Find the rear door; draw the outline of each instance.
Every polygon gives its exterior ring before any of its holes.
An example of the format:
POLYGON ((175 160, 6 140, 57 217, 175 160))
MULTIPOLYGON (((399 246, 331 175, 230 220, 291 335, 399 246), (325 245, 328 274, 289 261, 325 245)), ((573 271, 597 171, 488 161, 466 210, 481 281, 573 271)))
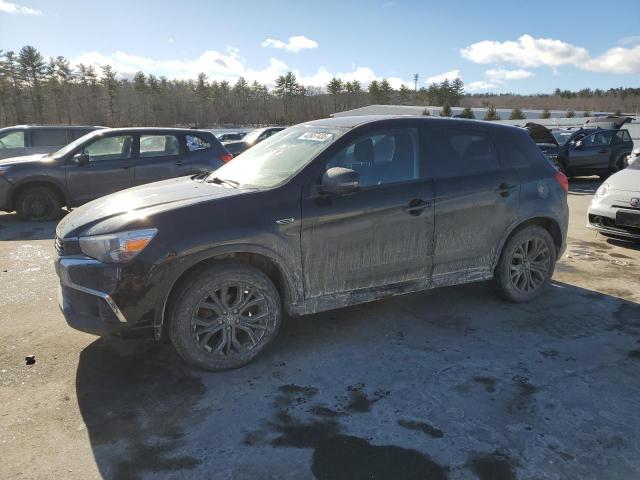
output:
POLYGON ((208 138, 208 136, 196 132, 185 134, 187 155, 186 157, 189 167, 189 173, 201 173, 213 171, 223 165, 224 163, 221 157, 228 154, 220 142, 212 135, 208 138))
POLYGON ((572 173, 588 173, 601 170, 607 170, 609 166, 609 162, 611 154, 611 148, 610 144, 613 131, 596 132, 586 136, 580 140, 580 148, 577 143, 570 147, 569 156, 569 165, 572 173))
POLYGON ((520 181, 516 170, 501 163, 494 140, 483 128, 443 128, 428 132, 427 144, 431 146, 428 155, 428 172, 433 175, 435 188, 435 233, 433 279, 434 284, 447 284, 484 278, 488 272, 503 234, 507 228, 516 219, 518 209, 520 181))
POLYGON ((176 177, 188 174, 188 163, 185 157, 185 153, 180 145, 181 137, 177 134, 172 134, 160 133, 156 134, 151 133, 139 135, 139 153, 135 161, 135 168, 134 181, 136 185, 139 185, 176 177))
POLYGON ((302 197, 302 225, 301 238, 305 294, 307 298, 416 281, 428 282, 431 265, 433 233, 433 188, 431 180, 423 176, 417 128, 388 128, 358 135, 326 163, 302 197), (359 171, 361 190, 345 196, 318 194, 316 186, 322 173, 331 167, 344 167, 359 171))
POLYGON ((73 205, 77 205, 114 192, 134 186, 133 150, 134 136, 130 134, 122 134, 101 137, 83 146, 67 163, 67 183, 73 205), (80 157, 83 153, 87 155, 89 161, 85 164, 80 163, 80 157))

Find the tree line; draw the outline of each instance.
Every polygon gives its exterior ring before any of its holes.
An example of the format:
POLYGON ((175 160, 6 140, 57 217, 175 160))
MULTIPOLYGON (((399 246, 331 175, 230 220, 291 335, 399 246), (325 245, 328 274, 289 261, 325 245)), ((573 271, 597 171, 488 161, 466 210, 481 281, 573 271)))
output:
POLYGON ((185 126, 208 127, 235 125, 291 124, 328 116, 335 112, 373 104, 393 104, 443 106, 442 115, 450 115, 452 106, 466 107, 461 116, 472 116, 470 107, 487 106, 504 107, 517 109, 528 108, 556 108, 597 110, 607 102, 612 108, 625 110, 638 109, 640 89, 581 90, 576 92, 558 90, 551 95, 521 96, 517 95, 467 94, 462 79, 445 80, 417 89, 418 75, 414 75, 415 86, 412 90, 406 84, 395 90, 387 79, 375 80, 365 87, 359 81, 334 78, 325 86, 306 86, 301 84, 292 72, 280 75, 271 88, 257 81, 249 82, 241 77, 234 83, 212 80, 202 72, 195 79, 179 80, 140 71, 131 76, 120 75, 112 66, 74 65, 62 55, 46 59, 35 47, 25 46, 18 52, 0 50, 0 126, 27 123, 61 123, 115 126, 185 126), (582 109, 578 104, 579 100, 586 104, 582 109))

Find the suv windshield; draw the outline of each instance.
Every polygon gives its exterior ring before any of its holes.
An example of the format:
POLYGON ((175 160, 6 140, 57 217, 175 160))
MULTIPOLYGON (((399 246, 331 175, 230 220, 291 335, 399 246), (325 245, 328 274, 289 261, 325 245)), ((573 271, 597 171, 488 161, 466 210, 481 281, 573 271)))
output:
POLYGON ((289 128, 270 137, 223 166, 211 174, 209 178, 218 178, 235 184, 239 187, 256 188, 269 188, 277 186, 291 178, 314 159, 317 155, 344 134, 347 129, 300 126, 289 128))

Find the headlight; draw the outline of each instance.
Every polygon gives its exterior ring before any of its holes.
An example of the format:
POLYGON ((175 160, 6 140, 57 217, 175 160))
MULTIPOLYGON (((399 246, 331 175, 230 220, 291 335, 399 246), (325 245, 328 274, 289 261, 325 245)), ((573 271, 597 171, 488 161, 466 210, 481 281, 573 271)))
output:
POLYGON ((157 232, 156 228, 150 229, 122 232, 112 234, 82 237, 79 238, 79 243, 81 251, 88 256, 106 263, 123 263, 131 260, 141 252, 153 238, 157 232))
POLYGON ((601 185, 596 192, 595 195, 596 198, 601 198, 605 196, 608 193, 609 189, 609 184, 607 183, 605 183, 601 185))

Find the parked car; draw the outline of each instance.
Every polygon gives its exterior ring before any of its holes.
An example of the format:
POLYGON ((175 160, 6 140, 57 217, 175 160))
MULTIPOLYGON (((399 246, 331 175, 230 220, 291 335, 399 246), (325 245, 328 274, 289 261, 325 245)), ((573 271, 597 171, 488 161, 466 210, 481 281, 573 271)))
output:
POLYGON ((0 129, 0 159, 33 154, 45 154, 54 152, 58 150, 69 143, 90 132, 105 127, 91 126, 53 125, 20 125, 0 129))
POLYGON ((278 333, 283 310, 294 317, 434 287, 494 279, 505 298, 515 302, 530 301, 542 292, 553 274, 555 262, 565 250, 568 216, 566 177, 549 165, 523 129, 480 121, 421 117, 358 116, 319 120, 291 127, 259 144, 211 174, 163 181, 104 197, 71 212, 56 227, 57 270, 61 285, 60 304, 68 323, 76 329, 100 335, 168 337, 184 360, 212 371, 242 366, 262 352, 278 333))
POLYGON ((636 148, 627 156, 626 161, 626 165, 629 166, 638 163, 640 163, 640 148, 636 148))
POLYGON ((615 172, 625 168, 627 157, 633 149, 633 142, 628 131, 624 129, 581 128, 575 129, 558 129, 550 130, 545 126, 529 122, 525 126, 546 157, 569 177, 581 175, 599 175, 604 178, 615 172))
POLYGON ((266 128, 262 128, 254 130, 247 134, 241 141, 225 142, 223 144, 234 157, 269 137, 274 134, 284 130, 285 127, 270 127, 266 128))
POLYGON ((62 206, 75 207, 102 196, 131 187, 164 179, 208 172, 214 170, 233 158, 212 133, 198 130, 151 128, 125 128, 121 129, 100 129, 83 136, 49 156, 32 156, 11 158, 0 161, 0 211, 17 211, 21 218, 34 221, 52 220, 59 217, 62 206))
POLYGON ((640 162, 634 162, 627 168, 611 176, 599 187, 594 196, 588 211, 588 227, 596 230, 606 236, 634 239, 640 241, 640 162))
POLYGON ((226 133, 218 134, 217 137, 219 141, 224 142, 237 141, 242 140, 242 139, 246 134, 246 132, 230 132, 226 133))

